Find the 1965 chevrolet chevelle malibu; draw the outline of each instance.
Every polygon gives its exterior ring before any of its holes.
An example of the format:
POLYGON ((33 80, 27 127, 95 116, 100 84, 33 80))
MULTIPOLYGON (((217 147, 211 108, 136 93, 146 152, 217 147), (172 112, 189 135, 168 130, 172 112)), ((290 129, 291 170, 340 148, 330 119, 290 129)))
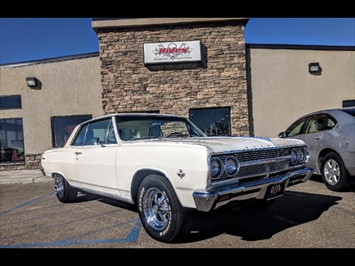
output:
POLYGON ((313 173, 313 169, 304 166, 310 155, 308 148, 303 141, 294 139, 273 139, 246 137, 208 137, 186 118, 178 116, 146 113, 147 114, 112 114, 87 121, 77 126, 64 146, 46 151, 42 156, 41 165, 42 173, 53 178, 57 199, 63 203, 75 201, 78 192, 94 194, 127 202, 135 205, 143 226, 147 233, 155 240, 168 243, 177 241, 189 232, 190 222, 189 216, 192 211, 209 212, 226 205, 238 204, 242 206, 267 207, 283 194, 287 187, 307 181, 313 173))

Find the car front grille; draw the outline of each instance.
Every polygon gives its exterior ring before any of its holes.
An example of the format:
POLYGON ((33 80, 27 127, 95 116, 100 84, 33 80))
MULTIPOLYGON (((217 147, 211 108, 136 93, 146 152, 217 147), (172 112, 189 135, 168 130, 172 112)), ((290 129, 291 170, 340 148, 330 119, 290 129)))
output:
POLYGON ((228 156, 233 156, 237 158, 240 164, 240 168, 236 176, 231 177, 226 175, 224 172, 220 177, 212 182, 216 182, 232 178, 238 178, 242 182, 248 182, 250 178, 251 180, 260 179, 264 179, 274 175, 282 172, 286 172, 290 169, 298 166, 301 164, 295 165, 291 165, 291 148, 276 148, 272 149, 264 149, 247 151, 239 152, 221 155, 217 155, 221 160, 225 160, 228 156))

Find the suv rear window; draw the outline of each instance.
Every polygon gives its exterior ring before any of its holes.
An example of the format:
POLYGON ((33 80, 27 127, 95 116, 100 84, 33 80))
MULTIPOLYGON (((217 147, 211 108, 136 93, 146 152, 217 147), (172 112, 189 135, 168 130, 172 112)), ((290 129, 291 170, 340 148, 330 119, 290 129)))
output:
POLYGON ((355 108, 345 108, 341 110, 343 110, 343 111, 353 116, 354 118, 355 116, 355 108))

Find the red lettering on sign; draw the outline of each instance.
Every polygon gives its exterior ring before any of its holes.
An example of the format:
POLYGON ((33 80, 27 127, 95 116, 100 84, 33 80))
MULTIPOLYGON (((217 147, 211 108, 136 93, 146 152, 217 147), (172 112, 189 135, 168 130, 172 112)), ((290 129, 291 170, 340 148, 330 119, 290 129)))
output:
POLYGON ((188 51, 188 49, 186 48, 160 48, 158 54, 179 53, 187 53, 188 51))

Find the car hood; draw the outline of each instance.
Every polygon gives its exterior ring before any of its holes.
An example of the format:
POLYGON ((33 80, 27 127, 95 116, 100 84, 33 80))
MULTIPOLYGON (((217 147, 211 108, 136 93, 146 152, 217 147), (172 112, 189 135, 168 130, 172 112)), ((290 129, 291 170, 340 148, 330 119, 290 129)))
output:
POLYGON ((158 142, 166 144, 186 144, 203 146, 215 152, 221 152, 225 151, 262 149, 284 147, 292 146, 305 145, 302 140, 292 139, 273 138, 245 137, 221 137, 202 137, 194 138, 196 137, 186 138, 166 138, 151 140, 144 140, 144 142, 158 142))

